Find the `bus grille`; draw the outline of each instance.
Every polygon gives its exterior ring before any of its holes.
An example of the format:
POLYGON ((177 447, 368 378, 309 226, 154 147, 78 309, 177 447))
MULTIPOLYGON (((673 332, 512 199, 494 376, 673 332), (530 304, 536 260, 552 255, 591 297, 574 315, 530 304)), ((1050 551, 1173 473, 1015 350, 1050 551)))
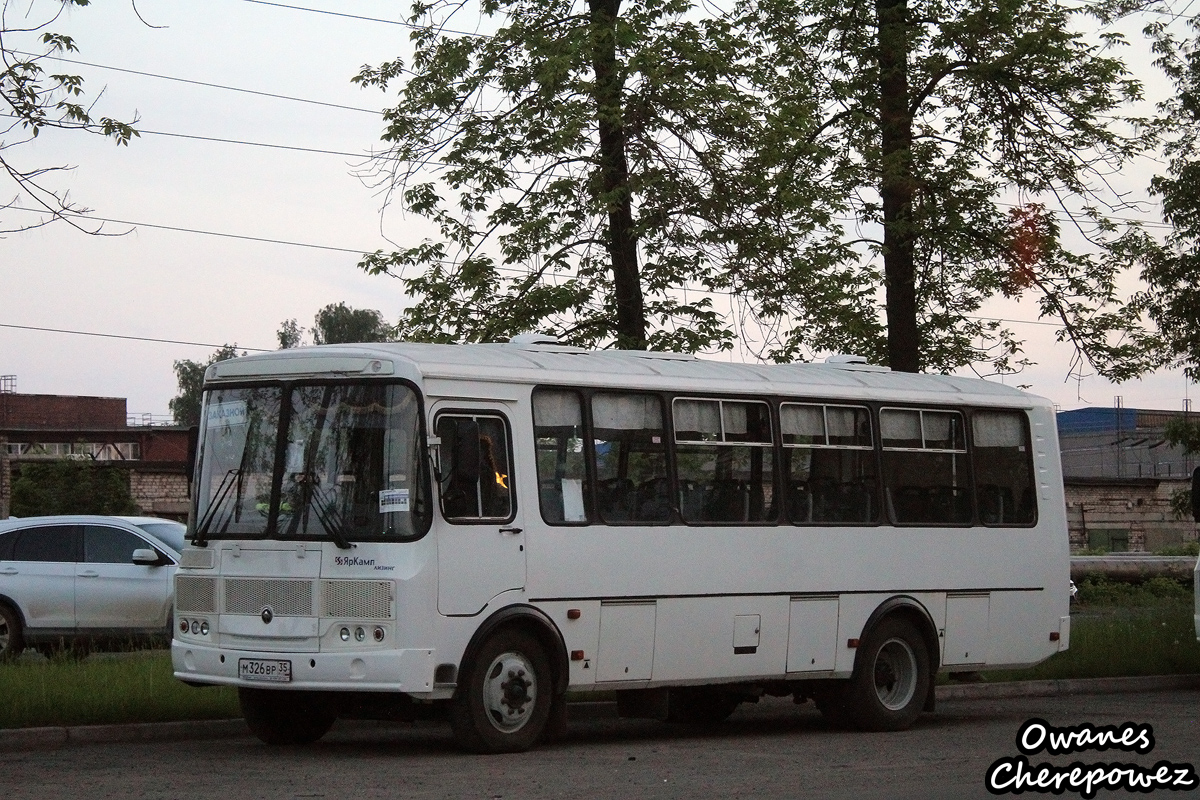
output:
POLYGON ((340 618, 379 619, 392 619, 392 586, 390 581, 345 580, 328 580, 322 582, 324 610, 322 616, 340 618))
POLYGON ((182 612, 195 613, 216 613, 216 582, 215 578, 183 576, 177 576, 175 583, 175 600, 177 609, 182 612))
POLYGON ((288 580, 227 578, 224 582, 224 612, 234 614, 258 614, 268 605, 276 616, 314 616, 312 582, 303 580, 288 580))

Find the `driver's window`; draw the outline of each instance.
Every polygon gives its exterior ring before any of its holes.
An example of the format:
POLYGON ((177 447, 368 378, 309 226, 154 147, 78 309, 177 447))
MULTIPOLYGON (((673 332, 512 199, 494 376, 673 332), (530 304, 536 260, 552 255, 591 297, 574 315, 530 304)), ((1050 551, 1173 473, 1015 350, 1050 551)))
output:
POLYGON ((506 420, 498 415, 443 414, 438 417, 435 428, 440 441, 440 497, 443 516, 449 521, 464 521, 481 519, 503 521, 512 520, 514 509, 509 441, 506 420))

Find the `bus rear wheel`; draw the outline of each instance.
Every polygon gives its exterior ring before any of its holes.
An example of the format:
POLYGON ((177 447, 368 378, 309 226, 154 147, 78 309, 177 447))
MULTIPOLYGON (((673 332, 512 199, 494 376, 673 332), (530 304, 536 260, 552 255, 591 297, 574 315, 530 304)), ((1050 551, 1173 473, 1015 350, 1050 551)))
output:
POLYGON ((863 730, 874 731, 890 731, 907 729, 913 724, 924 708, 928 694, 932 690, 930 678, 930 660, 924 639, 912 623, 900 617, 888 617, 881 621, 864 636, 860 645, 853 676, 845 687, 833 717, 845 714, 851 724, 863 730))
POLYGON ((543 647, 532 637, 519 630, 501 630, 487 639, 468 668, 452 703, 450 717, 455 737, 464 748, 479 753, 523 752, 537 742, 547 725, 553 697, 550 663, 543 647))
POLYGON ((247 725, 255 736, 268 745, 286 745, 309 744, 319 739, 331 728, 337 717, 336 707, 329 698, 319 693, 311 692, 253 689, 240 686, 238 691, 240 706, 247 725))

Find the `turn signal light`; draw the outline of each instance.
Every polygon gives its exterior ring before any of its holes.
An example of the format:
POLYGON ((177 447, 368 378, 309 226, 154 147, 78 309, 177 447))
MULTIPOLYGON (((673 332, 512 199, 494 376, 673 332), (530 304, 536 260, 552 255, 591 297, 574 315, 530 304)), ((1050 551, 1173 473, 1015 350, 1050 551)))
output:
POLYGON ((340 639, 344 642, 348 642, 350 639, 350 630, 346 627, 342 627, 339 633, 340 639))

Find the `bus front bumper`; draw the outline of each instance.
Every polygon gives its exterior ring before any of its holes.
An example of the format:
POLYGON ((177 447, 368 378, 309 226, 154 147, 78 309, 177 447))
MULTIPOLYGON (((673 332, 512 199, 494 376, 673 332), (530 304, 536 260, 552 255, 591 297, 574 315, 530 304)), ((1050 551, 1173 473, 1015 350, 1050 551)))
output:
POLYGON ((175 641, 171 647, 174 676, 178 679, 190 683, 288 690, 401 692, 423 699, 438 699, 452 697, 454 686, 434 686, 435 651, 431 649, 374 650, 369 652, 297 653, 237 650, 175 641))

